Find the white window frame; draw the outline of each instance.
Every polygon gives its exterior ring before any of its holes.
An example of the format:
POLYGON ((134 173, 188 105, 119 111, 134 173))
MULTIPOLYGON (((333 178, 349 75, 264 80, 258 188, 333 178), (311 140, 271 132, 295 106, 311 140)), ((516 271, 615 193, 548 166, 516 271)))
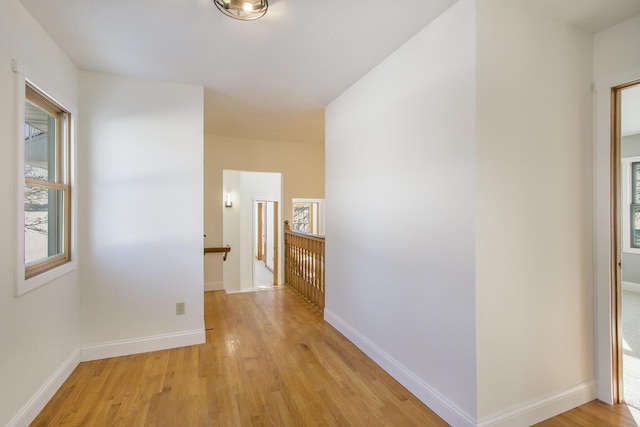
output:
POLYGON ((622 178, 621 182, 622 202, 621 211, 622 209, 622 230, 623 252, 628 253, 640 254, 640 248, 635 248, 631 247, 631 240, 630 236, 631 232, 631 221, 630 208, 632 200, 632 179, 631 172, 632 164, 636 162, 640 162, 640 156, 621 158, 622 168, 622 178))
POLYGON ((15 201, 17 214, 16 225, 15 279, 14 292, 15 296, 20 296, 77 269, 77 199, 75 189, 76 164, 75 143, 77 108, 63 97, 43 79, 26 68, 23 64, 14 60, 13 69, 15 75, 16 101, 16 115, 15 119, 16 129, 16 160, 15 164, 16 174, 16 197, 15 201), (25 188, 24 165, 24 132, 25 110, 25 88, 27 82, 49 97, 58 104, 64 107, 71 115, 71 120, 69 132, 69 182, 71 190, 70 229, 70 261, 28 279, 25 278, 25 271, 24 252, 25 248, 24 235, 24 192, 25 188))

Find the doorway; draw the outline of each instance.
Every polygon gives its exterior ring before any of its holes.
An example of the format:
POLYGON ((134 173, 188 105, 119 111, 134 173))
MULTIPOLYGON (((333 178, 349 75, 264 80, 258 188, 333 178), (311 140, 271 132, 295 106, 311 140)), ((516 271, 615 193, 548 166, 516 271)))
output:
POLYGON ((276 283, 275 279, 277 268, 277 258, 278 247, 277 242, 278 210, 278 201, 259 200, 254 202, 254 256, 253 285, 254 289, 264 289, 273 287, 276 283))
POLYGON ((614 375, 617 380, 617 401, 626 403, 636 408, 640 408, 640 82, 635 82, 613 88, 612 93, 613 101, 612 124, 613 130, 612 157, 616 160, 613 167, 614 203, 613 221, 615 225, 614 240, 614 254, 612 258, 617 265, 612 267, 615 274, 613 286, 614 317, 616 336, 614 375))
POLYGON ((282 258, 283 247, 277 244, 283 240, 284 227, 279 220, 282 216, 281 208, 282 190, 282 175, 278 173, 252 172, 245 171, 223 170, 223 194, 230 194, 231 202, 228 207, 222 206, 223 244, 231 247, 231 251, 226 261, 222 262, 224 290, 228 293, 249 292, 257 289, 254 283, 256 258, 258 254, 257 232, 258 202, 262 202, 263 231, 272 226, 267 238, 260 242, 265 248, 263 254, 272 274, 271 284, 280 284, 279 271, 283 271, 282 258), (264 220, 264 215, 268 215, 268 220, 264 220))

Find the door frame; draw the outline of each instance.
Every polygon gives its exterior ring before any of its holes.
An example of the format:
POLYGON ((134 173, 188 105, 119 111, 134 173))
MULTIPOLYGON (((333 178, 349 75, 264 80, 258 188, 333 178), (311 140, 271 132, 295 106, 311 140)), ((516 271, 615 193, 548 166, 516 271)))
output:
POLYGON ((618 115, 620 110, 615 106, 618 101, 617 91, 640 82, 640 69, 597 82, 594 88, 594 103, 595 107, 594 126, 594 172, 593 176, 594 204, 594 287, 595 364, 597 384, 596 397, 609 404, 620 403, 622 398, 621 387, 621 335, 617 329, 621 327, 620 292, 621 285, 620 268, 620 223, 619 210, 620 190, 619 163, 620 157, 618 115))
POLYGON ((640 80, 619 85, 611 88, 611 184, 612 188, 611 195, 611 219, 612 227, 611 258, 612 284, 611 288, 612 298, 612 318, 613 330, 612 334, 613 360, 612 372, 613 378, 613 403, 623 403, 624 399, 623 343, 622 294, 622 230, 624 226, 622 222, 622 209, 627 209, 622 204, 621 165, 622 161, 621 152, 621 105, 622 91, 627 88, 640 85, 640 80))
POLYGON ((262 201, 255 202, 257 205, 257 237, 257 259, 264 261, 265 253, 264 243, 263 239, 264 217, 264 202, 262 201))

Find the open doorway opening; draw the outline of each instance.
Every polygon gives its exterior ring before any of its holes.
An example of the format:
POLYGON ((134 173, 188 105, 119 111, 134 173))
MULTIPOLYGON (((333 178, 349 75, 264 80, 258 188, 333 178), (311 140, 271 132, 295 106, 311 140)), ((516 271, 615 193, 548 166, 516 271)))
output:
POLYGON ((228 207, 223 206, 223 242, 232 248, 229 256, 223 264, 223 276, 224 290, 228 293, 248 292, 262 288, 261 283, 256 286, 256 260, 259 253, 258 247, 262 246, 263 265, 270 268, 272 286, 283 283, 279 273, 283 271, 282 258, 283 248, 279 244, 283 239, 284 229, 279 220, 282 216, 281 208, 282 190, 282 177, 280 173, 271 173, 223 170, 223 195, 229 194, 231 201, 228 207), (262 218, 262 231, 258 233, 258 218, 262 218), (258 215, 258 205, 263 212, 258 215), (258 235, 262 236, 259 243, 258 235))
POLYGON ((275 261, 277 260, 276 252, 277 248, 276 242, 277 222, 278 213, 277 211, 278 201, 271 201, 262 200, 254 202, 254 258, 254 271, 253 278, 254 288, 259 289, 271 288, 275 285, 274 274, 276 267, 275 261))
POLYGON ((615 300, 618 338, 617 359, 618 393, 620 400, 633 407, 640 408, 640 83, 635 83, 614 89, 614 150, 617 160, 617 176, 619 180, 617 203, 616 234, 618 238, 616 259, 620 268, 615 285, 615 300))

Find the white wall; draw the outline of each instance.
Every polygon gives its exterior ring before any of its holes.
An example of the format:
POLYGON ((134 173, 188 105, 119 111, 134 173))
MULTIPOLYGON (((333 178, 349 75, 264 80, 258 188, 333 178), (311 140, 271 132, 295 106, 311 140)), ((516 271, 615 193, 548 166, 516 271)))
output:
POLYGON ((326 300, 325 318, 451 424, 472 423, 476 413, 475 310, 475 107, 475 1, 461 0, 330 104, 326 110, 326 300))
MULTIPOLYGON (((203 87, 153 81, 91 72, 81 72, 81 110, 84 114, 80 132, 80 179, 82 183, 81 226, 82 233, 80 247, 84 255, 81 268, 82 292, 82 341, 84 345, 101 344, 171 334, 184 338, 182 345, 204 340, 203 321, 203 87), (181 316, 175 314, 177 302, 186 302, 186 314, 181 316)), ((125 347, 112 349, 107 346, 91 350, 99 357, 112 351, 121 352, 125 347)), ((159 346, 175 346, 176 341, 159 346)))
MULTIPOLYGON (((481 422, 506 416, 512 410, 524 410, 528 404, 541 405, 543 400, 578 386, 579 402, 591 400, 594 394, 592 249, 591 84, 592 36, 569 25, 526 9, 510 0, 492 0, 478 2, 478 128, 477 313, 478 417, 481 422)), ((528 424, 540 420, 524 418, 528 424)))
POLYGON ((16 178, 20 169, 16 162, 18 141, 16 120, 18 108, 16 78, 12 70, 12 62, 15 58, 48 93, 64 102, 66 107, 77 111, 78 97, 78 69, 22 7, 18 0, 3 0, 0 4, 0 151, 0 194, 3 200, 0 206, 0 279, 0 425, 6 425, 12 420, 20 425, 27 425, 77 363, 77 348, 79 340, 79 295, 77 270, 19 297, 14 297, 14 278, 25 272, 16 270, 17 243, 16 239, 17 209, 16 178), (53 382, 47 386, 50 377, 53 382))
MULTIPOLYGON (((226 261, 222 262, 224 283, 221 280, 219 289, 223 289, 237 291, 241 290, 241 271, 240 262, 241 258, 240 253, 241 241, 241 211, 243 203, 241 181, 240 177, 241 171, 236 171, 224 170, 222 173, 222 194, 231 193, 232 201, 232 207, 222 207, 222 214, 221 216, 224 227, 222 231, 222 246, 229 245, 231 249, 226 261)), ((206 290, 211 290, 207 285, 206 290)), ((211 257, 210 254, 205 257, 211 257)))
MULTIPOLYGON (((247 291, 253 289, 254 234, 255 216, 254 201, 281 201, 281 186, 282 178, 280 173, 266 173, 224 170, 223 175, 223 192, 231 191, 234 196, 234 204, 232 208, 223 208, 223 240, 225 245, 230 245, 232 249, 227 259, 223 264, 224 272, 224 289, 229 293, 247 291)), ((283 265, 281 255, 280 260, 281 273, 283 265)), ((278 231, 282 237, 282 224, 278 231)), ((280 242, 284 241, 280 236, 280 242)), ((279 281, 282 283, 282 276, 279 281)), ((279 215, 283 215, 280 210, 279 215)))
POLYGON ((596 119, 595 126, 595 172, 594 177, 595 193, 595 264, 596 282, 596 340, 597 358, 598 398, 609 403, 613 402, 611 335, 611 272, 610 257, 611 253, 610 216, 610 137, 611 133, 610 122, 611 88, 635 80, 640 80, 640 51, 637 47, 637 40, 640 40, 640 15, 601 32, 595 35, 593 66, 596 93, 595 98, 596 119))

